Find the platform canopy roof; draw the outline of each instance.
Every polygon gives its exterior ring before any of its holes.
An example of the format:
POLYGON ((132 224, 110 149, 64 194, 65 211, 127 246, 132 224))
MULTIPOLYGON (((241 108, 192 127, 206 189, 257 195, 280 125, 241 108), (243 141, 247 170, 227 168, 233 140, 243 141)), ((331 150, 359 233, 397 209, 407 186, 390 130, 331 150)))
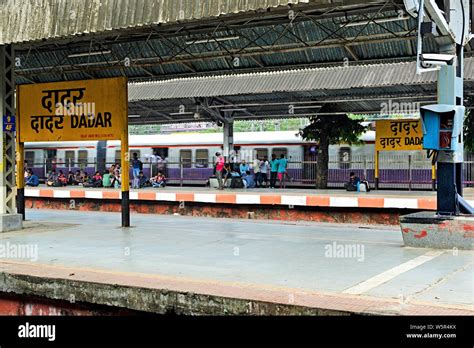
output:
MULTIPOLYGON (((416 62, 400 62, 364 65, 344 66, 295 70, 285 70, 244 74, 234 74, 206 77, 182 78, 150 82, 134 83, 129 84, 129 108, 136 118, 135 123, 169 123, 171 118, 176 121, 187 122, 201 119, 216 118, 215 113, 227 112, 239 119, 266 119, 286 117, 303 117, 310 114, 340 114, 350 110, 354 113, 379 113, 385 108, 398 108, 397 112, 403 112, 407 109, 430 103, 436 103, 436 90, 437 72, 416 75, 416 62)), ((466 58, 465 63, 465 87, 470 95, 474 90, 474 58, 466 58)))
MULTIPOLYGON (((434 75, 414 76, 413 61, 416 54, 417 21, 405 12, 403 0, 101 0, 70 1, 66 0, 0 0, 0 44, 14 43, 17 58, 16 79, 18 84, 126 76, 130 83, 130 109, 131 123, 164 123, 194 121, 196 117, 218 120, 230 111, 235 118, 252 119, 288 116, 289 105, 297 117, 320 113, 370 112, 380 108, 380 98, 396 94, 400 100, 434 99, 434 75), (266 104, 264 109, 257 110, 247 104, 266 104)), ((433 40, 427 40, 424 47, 436 53, 437 47, 433 40)), ((466 56, 471 57, 470 45, 466 50, 466 56)))

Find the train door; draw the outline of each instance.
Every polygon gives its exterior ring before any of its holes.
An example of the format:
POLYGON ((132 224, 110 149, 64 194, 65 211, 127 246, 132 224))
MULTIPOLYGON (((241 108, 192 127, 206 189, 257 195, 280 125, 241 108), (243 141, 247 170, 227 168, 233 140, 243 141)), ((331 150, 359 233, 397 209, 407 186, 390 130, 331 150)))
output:
POLYGON ((97 165, 97 170, 101 173, 105 172, 105 171, 107 167, 106 162, 107 142, 108 141, 98 141, 97 144, 97 154, 96 159, 97 165))
POLYGON ((305 183, 311 183, 315 182, 316 178, 317 157, 317 153, 318 149, 316 144, 312 144, 304 146, 304 150, 303 181, 305 183))
POLYGON ((166 176, 164 177, 168 177, 168 167, 167 160, 169 157, 169 148, 163 147, 165 148, 162 147, 158 148, 152 148, 153 154, 154 157, 155 155, 155 160, 150 169, 150 177, 153 176, 160 171, 166 176))
POLYGON ((49 149, 44 152, 46 164, 45 169, 45 174, 52 171, 52 170, 56 170, 57 162, 57 150, 55 149, 49 149))

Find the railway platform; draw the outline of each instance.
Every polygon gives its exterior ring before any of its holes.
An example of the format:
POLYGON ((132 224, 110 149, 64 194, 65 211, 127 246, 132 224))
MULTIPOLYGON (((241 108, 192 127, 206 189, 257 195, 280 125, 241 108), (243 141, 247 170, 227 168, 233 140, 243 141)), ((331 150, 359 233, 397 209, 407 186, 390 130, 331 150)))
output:
MULTIPOLYGON (((347 192, 343 190, 281 189, 228 189, 223 191, 199 187, 169 187, 156 189, 149 188, 130 191, 131 211, 140 213, 163 214, 175 214, 193 216, 240 218, 300 221, 389 224, 397 225, 399 216, 406 213, 436 209, 436 193, 428 191, 395 191, 383 190, 364 192, 347 192)), ((56 188, 42 187, 25 189, 26 203, 27 208, 101 211, 120 211, 121 191, 116 189, 86 189, 79 187, 56 188)), ((474 205, 474 189, 468 187, 465 191, 465 198, 474 205)))
POLYGON ((0 262, 0 314, 38 314, 39 309, 44 314, 61 314, 61 307, 53 302, 46 307, 38 305, 31 298, 45 298, 52 300, 111 307, 150 313, 207 314, 309 314, 328 315, 371 314, 394 315, 474 315, 473 266, 473 251, 417 249, 403 246, 399 229, 391 226, 363 226, 332 224, 297 223, 160 216, 137 214, 134 219, 139 228, 117 228, 115 221, 119 219, 118 213, 70 212, 43 210, 27 210, 28 220, 23 231, 0 234, 0 244, 12 246, 28 245, 35 246, 36 253, 19 258, 2 255, 0 262), (21 300, 10 299, 12 295, 21 296, 21 300), (9 301, 2 298, 6 294, 10 295, 9 301))

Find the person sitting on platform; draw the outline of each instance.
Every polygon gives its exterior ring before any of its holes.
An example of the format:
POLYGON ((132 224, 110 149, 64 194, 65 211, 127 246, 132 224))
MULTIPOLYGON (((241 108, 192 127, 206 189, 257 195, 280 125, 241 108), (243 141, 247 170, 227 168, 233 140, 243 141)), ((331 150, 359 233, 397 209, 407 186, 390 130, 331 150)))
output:
POLYGON ((151 179, 152 185, 154 188, 159 187, 165 187, 166 185, 166 178, 162 172, 160 170, 157 175, 153 178, 151 179))
POLYGON ((82 184, 84 180, 83 175, 80 170, 76 170, 75 176, 75 180, 77 184, 78 185, 82 184))
POLYGON ((76 185, 78 184, 76 180, 76 175, 75 177, 74 172, 70 171, 69 171, 67 179, 67 184, 70 185, 76 185))
POLYGON ((62 186, 67 186, 68 180, 68 179, 64 174, 62 170, 60 170, 58 176, 58 181, 61 187, 62 186))
POLYGON ((151 186, 151 184, 150 182, 144 174, 142 170, 141 172, 140 170, 138 178, 139 180, 139 186, 140 188, 149 187, 151 186))
POLYGON ((58 177, 55 171, 56 170, 52 170, 48 176, 46 181, 46 185, 50 187, 57 187, 61 186, 61 185, 58 180, 58 177))
POLYGON ((121 177, 120 170, 116 168, 118 167, 116 166, 114 177, 112 179, 112 183, 113 187, 118 188, 122 187, 121 186, 121 177))
POLYGON ((86 187, 92 187, 96 188, 98 187, 102 187, 102 177, 98 171, 91 177, 93 178, 88 179, 87 183, 85 182, 83 186, 86 187))
POLYGON ((99 171, 96 171, 95 175, 92 178, 94 187, 102 187, 102 176, 101 176, 99 171))
POLYGON ((348 191, 357 191, 358 186, 360 183, 360 178, 356 176, 354 172, 350 172, 350 181, 344 185, 345 189, 348 191))
POLYGON ((103 175, 102 180, 102 184, 104 188, 108 188, 112 187, 112 180, 111 180, 113 175, 108 171, 106 170, 103 175))
POLYGON ((26 179, 25 186, 34 187, 40 186, 39 185, 39 179, 37 175, 36 176, 30 168, 27 173, 27 177, 26 179))
POLYGON ((252 176, 250 171, 246 171, 245 175, 242 178, 245 188, 254 188, 256 187, 256 183, 253 176, 252 176))

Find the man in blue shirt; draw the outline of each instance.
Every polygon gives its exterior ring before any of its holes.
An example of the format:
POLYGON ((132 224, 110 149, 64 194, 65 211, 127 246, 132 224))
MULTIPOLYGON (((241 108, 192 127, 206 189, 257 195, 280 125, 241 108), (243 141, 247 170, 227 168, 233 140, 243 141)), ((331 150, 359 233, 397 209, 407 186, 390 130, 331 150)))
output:
POLYGON ((270 188, 273 188, 273 190, 276 186, 277 176, 279 164, 279 160, 277 159, 275 154, 272 154, 272 158, 269 163, 270 163, 270 188))
POLYGON ((256 183, 253 177, 250 172, 251 171, 247 171, 245 174, 245 175, 243 178, 243 180, 245 184, 245 188, 255 188, 256 184, 256 183))
POLYGON ((138 157, 137 153, 133 153, 132 165, 133 171, 133 181, 132 188, 136 188, 134 189, 140 188, 139 174, 143 167, 143 166, 142 162, 138 159, 138 157))
POLYGON ((33 173, 31 169, 29 170, 28 171, 28 177, 27 175, 25 186, 35 187, 39 186, 39 180, 38 176, 37 176, 33 173))
POLYGON ((245 175, 248 170, 249 172, 249 165, 245 162, 247 161, 243 160, 242 161, 239 168, 241 176, 244 176, 245 175))
POLYGON ((278 163, 278 173, 277 173, 279 181, 280 181, 280 188, 286 188, 286 185, 285 178, 287 175, 287 167, 288 161, 285 157, 284 154, 281 154, 278 163))

